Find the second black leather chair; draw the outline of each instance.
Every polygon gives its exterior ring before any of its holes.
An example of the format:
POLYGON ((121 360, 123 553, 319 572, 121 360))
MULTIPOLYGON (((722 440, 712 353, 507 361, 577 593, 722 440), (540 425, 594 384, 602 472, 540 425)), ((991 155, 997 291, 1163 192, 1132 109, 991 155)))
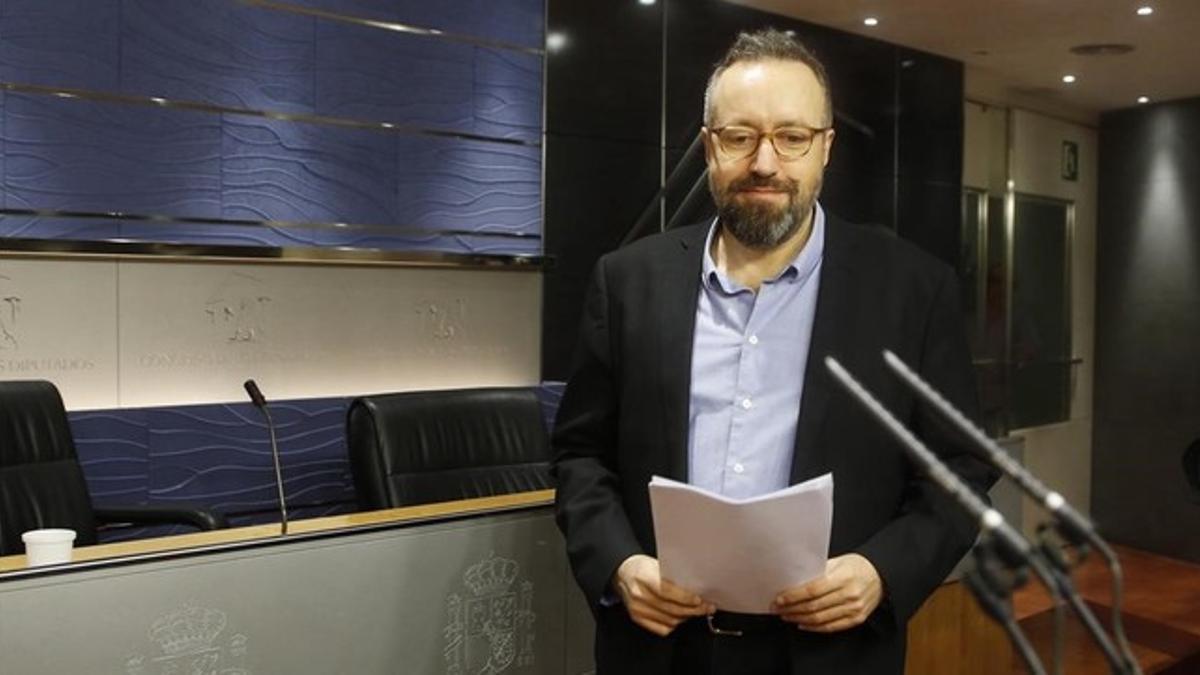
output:
POLYGON ((410 392, 361 397, 351 403, 347 416, 347 431, 350 460, 359 502, 363 509, 377 509, 544 489, 554 486, 549 473, 549 442, 536 392, 527 388, 485 388, 455 390, 410 392))

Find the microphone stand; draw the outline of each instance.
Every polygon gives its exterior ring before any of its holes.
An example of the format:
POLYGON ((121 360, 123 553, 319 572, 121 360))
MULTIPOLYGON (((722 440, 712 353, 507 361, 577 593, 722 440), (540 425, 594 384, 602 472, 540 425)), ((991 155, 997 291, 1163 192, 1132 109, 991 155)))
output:
POLYGON ((975 565, 965 573, 965 583, 986 613, 994 619, 1006 632, 1031 673, 1040 674, 1044 672, 1035 650, 1015 619, 1009 600, 1013 591, 1027 581, 1027 568, 1022 561, 1009 559, 989 534, 984 533, 972 550, 975 565))
POLYGON ((1129 645, 1121 621, 1120 610, 1124 577, 1117 556, 1098 534, 1090 521, 1069 505, 1060 494, 1049 489, 1035 476, 1013 458, 894 354, 884 349, 884 360, 900 379, 962 432, 979 448, 992 465, 1000 469, 1034 500, 1044 505, 1051 517, 1051 528, 1077 552, 1076 564, 1086 556, 1088 543, 1099 551, 1109 566, 1113 589, 1112 624, 1119 648, 1113 644, 1094 615, 1075 590, 1069 575, 1070 564, 1062 554, 1059 546, 1045 535, 1045 526, 1039 527, 1042 555, 1050 561, 1056 584, 1108 660, 1113 673, 1140 675, 1141 671, 1129 645))
MULTIPOLYGON (((1001 561, 1003 568, 1014 570, 1013 575, 1021 575, 1024 567, 1032 569, 1055 601, 1054 610, 1056 634, 1061 634, 1062 616, 1062 599, 1046 563, 1035 554, 1029 543, 1006 522, 1002 514, 989 506, 980 498, 877 400, 833 357, 827 356, 824 364, 837 381, 897 439, 920 470, 978 520, 983 537, 989 541, 989 547, 1002 552, 997 556, 984 556, 985 561, 1001 561)), ((1015 642, 1031 673, 1043 675, 1045 671, 1027 640, 1023 637, 1015 642)), ((1062 662, 1060 649, 1055 648, 1053 673, 1060 674, 1062 662)), ((1010 633, 1021 631, 1011 619, 1000 621, 1010 633)), ((993 609, 995 603, 990 600, 985 603, 985 611, 993 609)), ((998 601, 1006 602, 1008 591, 998 601)), ((980 569, 991 569, 987 564, 980 569)))
POLYGON ((281 519, 281 535, 287 535, 288 529, 288 522, 279 451, 277 444, 275 428, 265 399, 254 380, 249 379, 244 382, 244 387, 251 399, 254 406, 261 410, 266 420, 274 465, 275 479, 278 503, 281 519))

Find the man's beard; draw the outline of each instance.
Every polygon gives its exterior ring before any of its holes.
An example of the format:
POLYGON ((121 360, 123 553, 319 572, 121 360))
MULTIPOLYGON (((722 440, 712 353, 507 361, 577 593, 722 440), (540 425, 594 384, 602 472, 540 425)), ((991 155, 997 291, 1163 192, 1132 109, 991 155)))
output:
POLYGON ((799 182, 789 178, 763 178, 751 174, 733 181, 722 189, 715 185, 710 173, 709 186, 718 210, 719 221, 722 227, 744 246, 756 249, 770 249, 793 236, 805 222, 812 210, 821 186, 820 176, 810 190, 802 190, 799 182), (789 196, 787 202, 779 206, 759 200, 741 200, 737 198, 739 191, 750 188, 765 188, 783 191, 789 196))

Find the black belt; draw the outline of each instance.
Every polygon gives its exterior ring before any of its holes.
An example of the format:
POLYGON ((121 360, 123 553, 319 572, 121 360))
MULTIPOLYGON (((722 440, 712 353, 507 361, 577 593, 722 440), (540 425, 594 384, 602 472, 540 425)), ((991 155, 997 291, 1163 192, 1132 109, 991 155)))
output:
POLYGON ((734 637, 740 637, 746 634, 757 634, 777 631, 785 628, 786 624, 779 616, 771 614, 748 614, 722 611, 717 611, 714 615, 707 616, 707 625, 709 632, 715 635, 734 637))

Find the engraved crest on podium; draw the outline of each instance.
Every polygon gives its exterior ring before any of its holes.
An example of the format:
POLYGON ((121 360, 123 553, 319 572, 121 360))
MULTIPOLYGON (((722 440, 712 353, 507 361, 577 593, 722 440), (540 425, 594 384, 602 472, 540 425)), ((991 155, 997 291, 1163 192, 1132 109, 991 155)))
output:
POLYGON ((447 675, 492 675, 503 672, 512 666, 525 667, 534 665, 534 623, 537 615, 532 611, 533 583, 519 578, 520 567, 516 561, 491 554, 466 570, 463 576, 464 594, 454 593, 447 598, 448 621, 443 631, 445 639, 444 655, 447 675))
POLYGON ((134 654, 125 661, 126 675, 253 675, 242 664, 247 648, 247 637, 241 633, 223 639, 227 623, 227 615, 219 610, 188 605, 155 619, 147 632, 147 638, 157 647, 157 652, 148 657, 142 654, 134 654))

